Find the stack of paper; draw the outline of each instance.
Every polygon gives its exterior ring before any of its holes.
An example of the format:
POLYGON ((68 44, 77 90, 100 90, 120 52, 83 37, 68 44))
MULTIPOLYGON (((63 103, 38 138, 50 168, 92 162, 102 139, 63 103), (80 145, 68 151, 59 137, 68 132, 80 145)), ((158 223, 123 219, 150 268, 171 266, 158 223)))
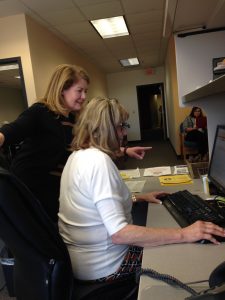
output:
POLYGON ((137 169, 126 170, 122 170, 121 169, 120 174, 123 179, 129 179, 142 177, 140 175, 140 171, 138 167, 137 169))
POLYGON ((193 183, 193 182, 190 176, 188 175, 175 175, 171 176, 163 176, 159 177, 159 178, 161 185, 176 185, 185 184, 189 184, 193 183))
POLYGON ((177 174, 188 174, 189 172, 187 165, 177 165, 179 166, 174 166, 174 172, 175 176, 177 174))
POLYGON ((161 167, 147 168, 144 170, 144 175, 142 176, 160 176, 167 175, 171 174, 171 167, 169 166, 163 166, 161 167))

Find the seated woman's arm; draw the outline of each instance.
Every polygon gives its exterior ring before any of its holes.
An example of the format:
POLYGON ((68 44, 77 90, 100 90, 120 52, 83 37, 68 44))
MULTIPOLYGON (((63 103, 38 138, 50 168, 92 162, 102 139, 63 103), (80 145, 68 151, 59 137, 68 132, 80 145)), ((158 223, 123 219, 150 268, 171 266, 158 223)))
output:
POLYGON ((127 225, 117 232, 112 235, 112 242, 116 244, 124 244, 140 246, 142 247, 176 243, 189 242, 194 242, 202 239, 206 239, 210 241, 215 244, 219 244, 215 236, 225 236, 225 230, 222 228, 214 224, 209 222, 198 221, 193 224, 187 227, 183 228, 149 228, 140 226, 132 225, 127 225))
POLYGON ((182 228, 149 228, 130 224, 126 218, 120 196, 118 200, 108 199, 102 200, 95 204, 106 228, 114 244, 121 244, 141 246, 141 247, 186 242, 194 242, 203 239, 209 240, 215 244, 219 244, 215 236, 225 236, 225 229, 222 228, 210 222, 198 221, 188 227, 182 228))

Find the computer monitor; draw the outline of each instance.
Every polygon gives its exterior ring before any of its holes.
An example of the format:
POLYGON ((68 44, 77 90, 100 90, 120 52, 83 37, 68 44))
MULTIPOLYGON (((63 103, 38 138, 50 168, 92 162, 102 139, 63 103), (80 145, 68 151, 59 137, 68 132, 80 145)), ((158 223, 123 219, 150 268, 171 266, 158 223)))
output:
POLYGON ((225 162, 224 164, 225 156, 225 125, 218 125, 216 131, 213 148, 209 167, 208 177, 210 181, 216 187, 217 193, 218 194, 225 196, 225 162))

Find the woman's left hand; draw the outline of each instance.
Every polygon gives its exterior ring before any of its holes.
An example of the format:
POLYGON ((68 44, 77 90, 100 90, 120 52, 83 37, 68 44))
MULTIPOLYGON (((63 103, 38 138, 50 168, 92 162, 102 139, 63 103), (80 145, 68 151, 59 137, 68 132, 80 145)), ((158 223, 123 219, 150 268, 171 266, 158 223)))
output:
POLYGON ((126 153, 129 157, 133 158, 140 159, 140 160, 144 158, 145 152, 153 148, 151 147, 143 147, 138 146, 134 147, 129 147, 126 149, 126 153))
POLYGON ((144 201, 152 203, 162 204, 162 201, 159 199, 162 197, 168 195, 168 193, 161 191, 159 192, 152 192, 141 195, 140 196, 144 201))

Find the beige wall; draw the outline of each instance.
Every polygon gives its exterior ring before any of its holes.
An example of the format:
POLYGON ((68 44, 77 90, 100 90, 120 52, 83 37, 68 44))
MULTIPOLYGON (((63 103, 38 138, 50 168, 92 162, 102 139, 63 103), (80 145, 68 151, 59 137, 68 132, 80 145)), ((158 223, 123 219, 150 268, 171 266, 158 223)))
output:
POLYGON ((89 99, 97 95, 107 96, 106 79, 104 73, 94 65, 87 59, 81 54, 80 54, 73 48, 44 27, 26 15, 26 20, 29 44, 34 78, 37 97, 41 97, 44 95, 47 84, 52 73, 56 66, 63 63, 76 64, 81 66, 86 69, 89 74, 91 79, 91 83, 89 89, 88 95, 88 99, 89 99))
POLYGON ((17 15, 4 18, 0 18, 0 39, 1 43, 0 50, 0 59, 15 57, 21 57, 21 62, 22 64, 24 77, 27 96, 28 103, 31 103, 36 96, 31 60, 30 53, 27 36, 26 24, 24 15, 17 15))
POLYGON ((165 66, 166 88, 166 98, 167 118, 168 130, 169 138, 173 147, 177 154, 180 154, 179 127, 180 124, 189 113, 191 108, 181 108, 179 105, 178 93, 177 80, 176 65, 175 48, 174 39, 175 38, 171 37, 168 47, 167 52, 165 66))
POLYGON ((88 97, 91 98, 97 95, 107 95, 107 91, 106 78, 104 73, 81 54, 76 51, 70 45, 66 43, 46 28, 42 26, 27 16, 21 14, 4 18, 0 18, 0 38, 1 42, 0 51, 0 59, 15 57, 21 57, 23 71, 26 90, 28 103, 30 105, 35 102, 37 98, 43 96, 47 83, 53 70, 58 64, 65 63, 79 64, 86 69, 90 75, 91 81, 88 97))

